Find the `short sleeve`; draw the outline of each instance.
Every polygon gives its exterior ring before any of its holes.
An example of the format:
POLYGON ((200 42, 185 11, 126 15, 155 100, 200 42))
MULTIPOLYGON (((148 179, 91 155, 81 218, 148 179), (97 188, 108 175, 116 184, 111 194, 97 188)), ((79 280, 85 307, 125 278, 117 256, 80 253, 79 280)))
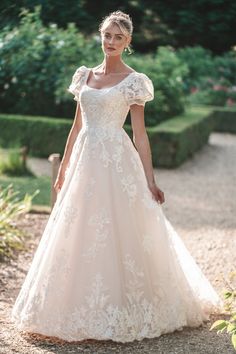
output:
POLYGON ((68 88, 67 91, 73 94, 74 96, 74 101, 75 99, 78 103, 80 100, 80 95, 79 97, 80 91, 81 89, 84 83, 85 83, 86 77, 87 68, 84 66, 80 66, 75 72, 72 77, 72 79, 71 83, 68 88))
POLYGON ((154 96, 154 89, 153 84, 151 80, 146 74, 142 73, 137 73, 132 79, 127 88, 126 93, 126 97, 128 105, 132 105, 135 104, 144 106, 147 101, 149 101, 153 100, 154 96))

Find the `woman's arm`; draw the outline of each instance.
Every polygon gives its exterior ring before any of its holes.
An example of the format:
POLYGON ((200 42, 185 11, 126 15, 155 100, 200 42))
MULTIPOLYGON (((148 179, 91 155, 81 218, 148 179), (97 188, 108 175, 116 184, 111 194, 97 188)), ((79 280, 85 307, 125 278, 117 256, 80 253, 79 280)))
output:
POLYGON ((158 202, 162 203, 165 201, 164 194, 156 184, 155 181, 152 162, 152 158, 150 144, 148 136, 146 130, 145 126, 144 113, 144 106, 135 104, 130 106, 131 121, 133 133, 133 141, 136 148, 138 152, 143 165, 145 174, 147 179, 148 186, 152 193, 154 197, 158 202))
POLYGON ((57 178, 55 182, 54 187, 55 188, 57 192, 61 189, 64 179, 65 175, 65 172, 69 162, 72 150, 77 136, 82 126, 81 113, 79 101, 77 104, 74 121, 70 131, 68 135, 67 141, 65 147, 63 156, 61 160, 60 166, 58 172, 57 178))

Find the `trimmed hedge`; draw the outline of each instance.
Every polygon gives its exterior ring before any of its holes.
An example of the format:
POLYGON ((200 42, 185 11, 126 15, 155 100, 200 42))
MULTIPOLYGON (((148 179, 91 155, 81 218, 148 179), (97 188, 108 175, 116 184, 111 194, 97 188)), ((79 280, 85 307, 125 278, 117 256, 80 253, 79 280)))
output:
POLYGON ((200 109, 198 110, 190 109, 184 114, 176 117, 160 124, 153 128, 147 129, 152 149, 153 163, 154 166, 159 166, 173 168, 178 166, 187 159, 191 157, 194 153, 207 143, 210 134, 214 127, 214 125, 209 109, 200 109))
MULTIPOLYGON (((154 127, 148 127, 146 128, 150 143, 152 152, 153 167, 164 167, 173 168, 178 166, 188 158, 190 157, 198 150, 207 143, 209 135, 214 128, 214 121, 212 118, 210 109, 206 107, 190 108, 185 113, 161 123, 154 127)), ((127 131, 130 137, 132 136, 132 130, 129 126, 127 131)))
POLYGON ((55 152, 63 154, 67 138, 73 122, 72 120, 64 119, 59 119, 47 117, 26 116, 16 115, 0 114, 0 145, 4 147, 10 147, 15 144, 28 146, 29 150, 29 154, 33 156, 46 157, 55 152))
MULTIPOLYGON (((186 113, 161 123, 154 127, 146 127, 149 138, 152 151, 153 167, 166 167, 170 168, 179 166, 183 162, 190 157, 205 144, 207 143, 209 135, 213 130, 236 133, 236 110, 228 108, 194 106, 187 109, 186 113)), ((28 145, 30 155, 43 157, 47 157, 52 153, 56 152, 62 155, 64 151, 66 140, 72 125, 72 120, 49 118, 45 117, 6 115, 0 114, 0 142, 2 146, 9 147, 13 144, 28 145)), ((132 139, 132 129, 130 125, 124 125, 124 129, 132 139)))
POLYGON ((236 133, 236 108, 216 107, 211 107, 212 111, 211 115, 215 123, 214 128, 215 131, 221 132, 236 133))

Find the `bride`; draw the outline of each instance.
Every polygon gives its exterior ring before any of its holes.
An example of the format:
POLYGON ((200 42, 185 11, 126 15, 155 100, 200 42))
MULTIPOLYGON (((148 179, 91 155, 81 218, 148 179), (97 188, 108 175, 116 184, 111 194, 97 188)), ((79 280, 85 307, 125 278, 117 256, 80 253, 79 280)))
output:
POLYGON ((210 313, 222 311, 221 300, 163 213, 164 193, 155 182, 150 147, 144 121, 144 105, 155 97, 152 80, 145 74, 135 71, 122 60, 123 51, 130 48, 133 28, 130 16, 119 10, 108 15, 101 23, 100 30, 104 61, 94 69, 82 65, 75 70, 69 89, 77 104, 74 122, 68 138, 55 185, 57 199, 49 218, 29 270, 12 309, 12 318, 19 330, 57 337, 69 341, 80 341, 85 339, 110 340, 124 343, 145 338, 151 338, 181 329, 185 326, 196 327, 208 320, 210 313), (122 126, 130 110, 133 132, 133 143, 122 126))

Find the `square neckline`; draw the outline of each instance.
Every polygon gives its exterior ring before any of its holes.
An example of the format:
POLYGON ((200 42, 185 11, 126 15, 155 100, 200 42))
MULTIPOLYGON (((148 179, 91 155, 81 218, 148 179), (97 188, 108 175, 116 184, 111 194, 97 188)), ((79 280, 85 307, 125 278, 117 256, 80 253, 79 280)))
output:
POLYGON ((95 90, 99 91, 102 90, 110 89, 116 87, 131 76, 133 74, 138 72, 134 71, 128 74, 126 77, 116 84, 112 86, 100 88, 95 88, 88 85, 87 83, 89 75, 92 70, 92 68, 87 68, 87 73, 85 81, 85 84, 84 85, 89 88, 95 90))

